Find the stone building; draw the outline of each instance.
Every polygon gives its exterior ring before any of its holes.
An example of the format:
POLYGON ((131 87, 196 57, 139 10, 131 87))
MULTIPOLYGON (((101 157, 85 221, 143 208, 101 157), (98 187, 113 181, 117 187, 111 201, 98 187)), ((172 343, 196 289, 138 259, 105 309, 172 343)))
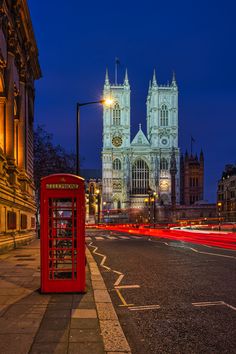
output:
POLYGON ((131 93, 127 70, 126 71, 123 84, 111 83, 108 76, 108 71, 106 74, 103 95, 104 98, 108 97, 113 99, 113 105, 109 107, 104 105, 103 118, 103 138, 102 161, 102 184, 103 188, 102 199, 106 204, 106 209, 115 210, 125 209, 127 210, 145 208, 145 200, 152 194, 158 196, 157 203, 163 205, 171 205, 172 199, 171 188, 171 181, 175 183, 176 203, 179 203, 179 191, 180 187, 179 182, 179 156, 178 133, 178 88, 174 74, 170 84, 162 85, 157 83, 155 71, 154 72, 152 81, 150 83, 146 101, 147 111, 146 115, 147 133, 145 134, 140 124, 137 134, 131 140, 130 128, 131 124, 130 115, 131 108, 130 103, 130 93, 131 93), (171 176, 170 166, 173 152, 176 160, 176 177, 171 176))
POLYGON ((219 216, 223 217, 225 221, 236 222, 236 165, 229 164, 227 165, 226 165, 221 178, 218 183, 217 198, 217 205, 219 205, 218 210, 219 216))
MULTIPOLYGON (((102 201, 101 197, 102 193, 102 183, 101 179, 91 178, 87 180, 85 180, 86 196, 86 223, 91 224, 102 221, 103 220, 102 209, 102 201)), ((105 209, 105 204, 104 207, 105 209)))
POLYGON ((191 152, 190 156, 186 150, 185 156, 181 155, 180 164, 180 204, 188 206, 188 205, 192 205, 204 199, 204 156, 202 150, 198 159, 197 153, 194 157, 191 152))
POLYGON ((0 250, 11 248, 20 243, 27 242, 35 236, 35 193, 33 179, 33 138, 34 104, 35 93, 34 86, 34 80, 39 79, 41 74, 38 58, 38 51, 34 35, 29 11, 26 0, 18 0, 12 1, 2 0, 0 3, 0 55, 0 250))

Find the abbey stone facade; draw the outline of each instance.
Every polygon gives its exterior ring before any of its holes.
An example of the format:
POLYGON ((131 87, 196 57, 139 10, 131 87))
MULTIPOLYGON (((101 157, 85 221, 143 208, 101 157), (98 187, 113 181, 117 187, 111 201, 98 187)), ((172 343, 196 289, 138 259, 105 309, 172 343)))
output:
POLYGON ((180 153, 178 143, 178 89, 174 73, 171 84, 165 85, 158 85, 155 72, 154 70, 153 78, 150 82, 146 103, 147 107, 147 114, 146 118, 147 130, 147 134, 144 133, 140 124, 139 129, 133 140, 131 140, 130 129, 130 114, 131 110, 130 103, 130 86, 126 69, 125 77, 123 84, 112 84, 109 79, 107 70, 106 74, 103 95, 104 98, 108 97, 112 99, 114 103, 109 107, 104 105, 103 118, 103 138, 102 161, 102 177, 103 193, 102 197, 104 209, 117 209, 140 208, 144 207, 148 197, 155 194, 157 205, 170 205, 174 198, 176 203, 179 204, 179 191, 180 187, 179 176, 179 157, 180 153), (171 175, 171 165, 172 167, 174 158, 174 179, 171 175), (174 189, 171 182, 176 185, 174 189), (175 195, 173 198, 173 189, 175 195))

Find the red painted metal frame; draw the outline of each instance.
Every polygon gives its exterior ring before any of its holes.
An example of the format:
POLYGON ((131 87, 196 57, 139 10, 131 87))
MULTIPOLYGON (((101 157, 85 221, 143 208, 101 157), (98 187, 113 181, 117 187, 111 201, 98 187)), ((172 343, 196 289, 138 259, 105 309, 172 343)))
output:
POLYGON ((45 293, 56 292, 85 292, 85 198, 84 179, 80 177, 68 174, 56 174, 42 178, 41 183, 41 226, 40 230, 41 246, 41 292, 45 293), (64 198, 65 199, 71 199, 71 209, 65 206, 61 209, 71 211, 71 217, 57 216, 57 205, 55 210, 48 204, 64 198), (71 220, 71 228, 67 228, 71 233, 71 237, 65 235, 62 238, 57 230, 64 230, 57 226, 63 224, 63 220, 67 224, 66 220, 71 220), (63 268, 63 261, 67 258, 71 262, 71 266, 68 270, 67 274, 72 278, 66 279, 66 268, 58 269, 58 262, 63 268), (76 214, 74 211, 74 202, 75 200, 76 214), (63 274, 63 278, 60 279, 60 274, 63 274), (62 246, 58 247, 61 242, 62 246), (55 277, 59 275, 59 279, 55 277), (56 263, 56 268, 53 267, 56 263))

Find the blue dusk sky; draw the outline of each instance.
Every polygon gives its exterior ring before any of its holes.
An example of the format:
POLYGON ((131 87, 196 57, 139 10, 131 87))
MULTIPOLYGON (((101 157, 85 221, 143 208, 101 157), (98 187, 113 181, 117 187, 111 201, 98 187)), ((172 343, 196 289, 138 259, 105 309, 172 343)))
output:
MULTIPOLYGON (((102 94, 106 65, 109 69, 110 79, 114 82, 114 65, 115 57, 119 57, 121 64, 118 74, 119 83, 123 82, 125 66, 127 67, 131 86, 131 133, 133 138, 140 122, 146 133, 146 99, 149 82, 155 66, 158 83, 164 84, 171 80, 173 70, 175 71, 179 90, 179 140, 181 151, 190 150, 190 135, 196 140, 193 149, 194 153, 199 153, 202 147, 205 158, 205 199, 215 202, 217 182, 226 163, 235 163, 236 107, 236 49, 235 45, 236 31, 235 21, 236 1, 202 0, 137 1, 129 0, 112 1, 46 0, 28 0, 29 7, 39 51, 39 58, 43 76, 36 84, 35 124, 44 124, 47 130, 53 134, 55 143, 59 143, 69 151, 75 150, 75 116, 76 103, 100 99, 102 94)), ((82 168, 101 168, 102 124, 102 106, 81 107, 81 154, 84 159, 82 168)))

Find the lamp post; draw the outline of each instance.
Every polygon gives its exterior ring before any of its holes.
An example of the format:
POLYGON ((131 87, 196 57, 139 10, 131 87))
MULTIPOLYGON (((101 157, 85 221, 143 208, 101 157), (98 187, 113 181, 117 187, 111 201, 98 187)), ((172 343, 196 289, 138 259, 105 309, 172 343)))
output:
POLYGON ((220 202, 217 203, 218 209, 218 217, 219 221, 218 219, 219 225, 219 232, 221 228, 221 211, 222 203, 220 202))
POLYGON ((101 196, 100 191, 98 188, 96 191, 97 201, 98 210, 97 208, 98 213, 97 222, 99 225, 100 221, 100 211, 101 207, 100 209, 101 204, 100 206, 101 202, 101 196))
POLYGON ((156 201, 157 193, 155 192, 153 192, 153 200, 154 198, 153 204, 154 202, 153 207, 153 215, 154 213, 153 218, 154 226, 155 228, 156 220, 156 201))
POLYGON ((107 204, 105 200, 102 204, 103 204, 103 222, 105 222, 105 214, 106 210, 105 207, 106 209, 106 204, 107 204))
POLYGON ((80 107, 95 104, 105 104, 109 106, 113 103, 113 100, 109 98, 105 99, 102 99, 97 101, 93 101, 82 103, 77 102, 76 109, 76 174, 79 175, 80 171, 80 160, 79 156, 80 132, 80 107))

